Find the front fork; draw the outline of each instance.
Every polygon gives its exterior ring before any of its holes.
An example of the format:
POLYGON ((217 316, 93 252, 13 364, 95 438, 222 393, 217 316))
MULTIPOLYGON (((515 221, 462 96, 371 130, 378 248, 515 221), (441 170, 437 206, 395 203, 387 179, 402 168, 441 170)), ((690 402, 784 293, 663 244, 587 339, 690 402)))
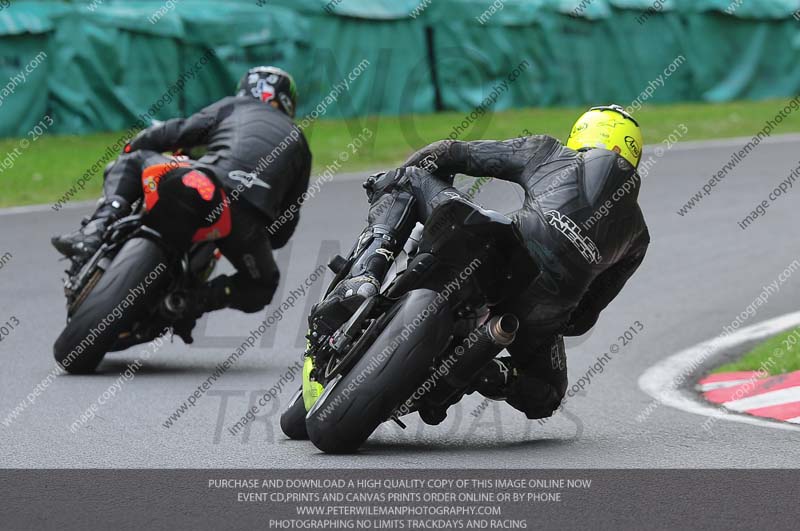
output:
POLYGON ((322 394, 324 390, 324 387, 316 381, 311 379, 311 373, 314 369, 314 364, 313 357, 306 351, 304 358, 302 385, 302 396, 306 411, 310 410, 322 394))
MULTIPOLYGON (((398 265, 394 261, 398 242, 391 240, 387 231, 379 229, 376 234, 375 228, 367 227, 362 233, 346 259, 337 255, 329 262, 328 267, 334 272, 335 277, 325 295, 326 298, 337 284, 353 272, 354 265, 358 269, 358 263, 368 250, 371 244, 379 240, 378 248, 384 248, 388 243, 393 249, 391 261, 385 255, 378 253, 381 259, 387 261, 385 269, 381 268, 379 280, 382 281, 390 264, 398 265)), ((314 359, 312 355, 311 328, 307 333, 306 349, 304 353, 303 380, 302 393, 305 407, 308 412, 322 394, 324 387, 318 382, 311 378, 311 374, 314 370, 314 359)), ((407 256, 413 254, 416 250, 423 228, 422 224, 416 224, 402 249, 407 256)))

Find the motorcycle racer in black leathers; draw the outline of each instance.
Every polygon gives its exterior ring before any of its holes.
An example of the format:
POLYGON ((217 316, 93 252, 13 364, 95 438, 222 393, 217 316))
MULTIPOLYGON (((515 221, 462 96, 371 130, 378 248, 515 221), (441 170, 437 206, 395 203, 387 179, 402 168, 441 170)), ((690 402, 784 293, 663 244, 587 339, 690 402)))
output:
MULTIPOLYGON (((543 270, 536 280, 498 311, 513 313, 522 322, 514 342, 507 349, 511 357, 494 359, 476 378, 472 388, 491 399, 503 399, 531 419, 548 417, 558 408, 567 388, 567 370, 563 336, 584 335, 596 322, 600 313, 616 296, 641 263, 649 243, 649 233, 637 201, 640 179, 636 169, 641 157, 642 135, 637 122, 618 105, 592 108, 577 120, 565 145, 551 136, 539 135, 503 141, 439 141, 414 153, 401 168, 371 177, 365 184, 371 204, 368 225, 359 240, 355 261, 348 276, 312 311, 311 325, 334 330, 365 297, 377 292, 393 257, 399 252, 416 222, 426 220, 440 203, 455 200, 471 202, 470 198, 452 186, 454 173, 492 177, 519 184, 526 192, 522 208, 510 216, 520 231, 526 248, 543 270)), ((444 411, 419 411, 424 421, 435 424, 446 418, 444 411)))
POLYGON ((218 247, 238 271, 233 276, 219 275, 195 293, 186 294, 184 315, 175 316, 180 324, 175 331, 188 342, 196 318, 207 312, 227 307, 250 313, 260 310, 270 303, 280 275, 271 250, 285 245, 293 233, 299 219, 297 215, 276 227, 275 221, 307 191, 311 166, 311 154, 303 133, 293 122, 296 104, 295 82, 288 73, 276 67, 257 67, 249 70, 240 81, 237 95, 224 98, 189 117, 172 119, 141 131, 125 148, 123 154, 106 167, 104 174, 104 196, 96 212, 78 231, 52 238, 53 245, 63 254, 78 259, 90 256, 99 248, 105 228, 114 221, 128 214, 136 201, 144 200, 147 212, 143 222, 157 229, 174 249, 186 249, 193 241, 218 239, 218 247), (163 155, 167 151, 186 150, 203 145, 208 150, 197 160, 163 155))

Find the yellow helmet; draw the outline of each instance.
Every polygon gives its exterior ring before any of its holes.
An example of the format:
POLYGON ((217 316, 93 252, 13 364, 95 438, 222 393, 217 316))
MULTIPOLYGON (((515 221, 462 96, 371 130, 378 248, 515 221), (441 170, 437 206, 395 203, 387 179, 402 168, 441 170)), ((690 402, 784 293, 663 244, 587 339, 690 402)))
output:
POLYGON ((592 107, 575 122, 566 144, 570 148, 576 150, 587 148, 603 148, 618 153, 635 167, 637 167, 641 158, 643 145, 643 138, 641 130, 637 121, 619 105, 592 107))

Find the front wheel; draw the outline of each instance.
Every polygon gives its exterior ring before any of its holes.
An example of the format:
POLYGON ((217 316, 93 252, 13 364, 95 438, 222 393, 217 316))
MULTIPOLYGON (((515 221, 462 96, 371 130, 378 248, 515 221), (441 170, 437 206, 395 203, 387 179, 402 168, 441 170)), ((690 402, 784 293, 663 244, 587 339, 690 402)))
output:
POLYGON ((120 334, 130 329, 133 324, 142 317, 152 305, 168 280, 168 267, 165 253, 156 242, 144 238, 135 238, 126 242, 109 267, 73 314, 67 325, 54 344, 54 357, 61 367, 71 374, 84 374, 94 372, 106 353, 112 349, 120 334))
POLYGON ((290 405, 281 416, 280 421, 281 428, 284 434, 291 439, 296 440, 308 440, 308 435, 305 422, 306 411, 301 388, 292 398, 289 403, 290 405))
POLYGON ((351 371, 336 378, 326 386, 325 390, 306 416, 306 427, 310 440, 322 451, 335 454, 355 452, 382 422, 386 421, 401 404, 412 395, 428 376, 434 359, 449 343, 453 320, 446 302, 437 299, 438 293, 425 289, 411 291, 398 302, 399 310, 351 371))

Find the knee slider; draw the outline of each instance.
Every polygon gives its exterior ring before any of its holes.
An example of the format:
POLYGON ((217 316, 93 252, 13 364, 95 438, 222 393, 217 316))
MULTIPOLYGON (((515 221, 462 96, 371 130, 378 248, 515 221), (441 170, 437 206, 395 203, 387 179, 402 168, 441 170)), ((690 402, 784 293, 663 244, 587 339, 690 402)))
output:
POLYGON ((257 282, 253 284, 251 288, 247 290, 247 294, 243 297, 243 306, 242 311, 249 313, 254 313, 260 311, 271 303, 279 283, 280 273, 276 270, 271 273, 263 277, 257 282))
POLYGON ((549 383, 536 377, 522 375, 513 385, 508 395, 507 402, 516 409, 524 413, 528 419, 536 419, 550 417, 560 406, 564 393, 549 383))
POLYGON ((233 307, 247 313, 255 313, 262 310, 271 303, 277 287, 277 280, 274 284, 261 283, 253 286, 244 293, 240 293, 233 307))

